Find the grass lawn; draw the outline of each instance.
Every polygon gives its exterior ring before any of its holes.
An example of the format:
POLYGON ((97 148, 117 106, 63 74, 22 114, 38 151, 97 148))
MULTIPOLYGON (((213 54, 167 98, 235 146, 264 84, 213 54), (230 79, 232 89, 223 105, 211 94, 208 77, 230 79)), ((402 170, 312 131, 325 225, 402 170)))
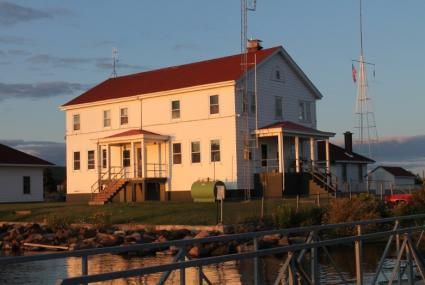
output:
MULTIPOLYGON (((105 216, 114 224, 127 223, 133 223, 157 225, 168 225, 172 224, 193 225, 217 225, 217 204, 213 203, 169 202, 143 202, 145 203, 129 204, 118 203, 99 206, 89 206, 86 204, 52 203, 10 204, 0 204, 0 221, 35 222, 42 222, 50 219, 65 218, 69 221, 75 223, 92 223, 105 216), (31 215, 17 215, 16 212, 20 210, 31 210, 31 215)), ((224 203, 224 224, 231 224, 244 222, 248 219, 252 219, 259 218, 261 214, 261 200, 252 200, 250 201, 229 201, 224 203)), ((264 208, 265 215, 271 215, 276 207, 282 204, 288 205, 292 207, 296 207, 295 199, 274 200, 266 200, 264 208)), ((314 200, 300 200, 299 208, 314 206, 314 200)))

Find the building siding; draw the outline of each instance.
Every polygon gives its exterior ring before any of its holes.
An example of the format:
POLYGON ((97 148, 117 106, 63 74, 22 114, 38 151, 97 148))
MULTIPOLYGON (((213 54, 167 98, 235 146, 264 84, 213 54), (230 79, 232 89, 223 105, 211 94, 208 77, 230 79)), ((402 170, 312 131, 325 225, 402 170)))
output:
POLYGON ((0 169, 0 203, 25 202, 38 202, 43 201, 43 169, 39 167, 13 167, 9 166, 5 167, 3 165, 0 169), (30 194, 23 194, 23 176, 30 176, 30 194))

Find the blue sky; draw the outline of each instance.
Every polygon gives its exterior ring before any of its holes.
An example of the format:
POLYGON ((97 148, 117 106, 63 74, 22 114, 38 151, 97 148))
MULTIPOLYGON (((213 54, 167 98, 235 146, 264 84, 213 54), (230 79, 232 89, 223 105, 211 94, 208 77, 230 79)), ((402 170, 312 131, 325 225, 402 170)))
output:
MULTIPOLYGON (((50 0, 26 1, 0 1, 0 140, 11 140, 63 142, 64 130, 64 115, 57 107, 111 75, 110 61, 112 47, 118 47, 120 65, 117 71, 119 75, 238 53, 240 49, 240 0, 129 1, 84 0, 62 1, 50 0)), ((351 60, 359 57, 358 0, 258 0, 257 11, 249 15, 249 36, 261 38, 265 47, 283 45, 324 95, 318 106, 318 123, 320 129, 336 132, 339 136, 344 130, 353 130, 355 125, 354 109, 356 89, 351 79, 351 60)), ((365 44, 366 60, 376 63, 376 78, 370 77, 370 86, 379 134, 383 137, 407 137, 425 135, 424 118, 425 94, 423 84, 425 72, 425 16, 425 0, 364 0, 365 44)))

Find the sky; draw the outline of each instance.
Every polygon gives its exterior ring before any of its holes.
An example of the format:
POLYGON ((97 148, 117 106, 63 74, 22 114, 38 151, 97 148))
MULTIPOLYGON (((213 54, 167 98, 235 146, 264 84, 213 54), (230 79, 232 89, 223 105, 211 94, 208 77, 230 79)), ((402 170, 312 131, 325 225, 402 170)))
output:
MULTIPOLYGON (((240 0, 183 0, 179 1, 159 0, 154 1, 136 0, 111 1, 105 0, 84 0, 62 1, 53 0, 9 1, 0 0, 0 140, 37 154, 37 147, 54 148, 64 143, 64 115, 59 106, 109 77, 112 73, 111 60, 112 47, 118 48, 118 76, 127 74, 234 54, 240 52, 240 0)), ((347 129, 353 131, 357 121, 354 114, 356 87, 351 78, 351 60, 359 58, 359 38, 358 0, 257 0, 257 11, 249 13, 248 36, 261 39, 264 47, 283 46, 322 93, 324 97, 317 105, 319 129, 337 133, 337 141, 347 129)), ((423 84, 425 73, 425 16, 425 0, 363 0, 365 60, 376 64, 376 77, 371 76, 373 71, 368 69, 368 79, 379 136, 383 142, 413 142, 425 146, 424 108, 425 104, 425 91, 423 84)), ((420 151, 414 158, 425 156, 425 151, 420 151)))

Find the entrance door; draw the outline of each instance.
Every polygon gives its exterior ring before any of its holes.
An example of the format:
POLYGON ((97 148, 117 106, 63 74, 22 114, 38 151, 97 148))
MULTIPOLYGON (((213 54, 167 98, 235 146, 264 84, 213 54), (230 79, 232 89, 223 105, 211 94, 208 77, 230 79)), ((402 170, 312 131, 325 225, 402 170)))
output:
POLYGON ((145 200, 154 201, 159 201, 160 199, 160 184, 155 182, 147 182, 146 185, 146 193, 145 200))
POLYGON ((137 166, 138 172, 137 170, 137 175, 139 178, 142 177, 142 155, 141 148, 137 148, 136 152, 137 160, 137 166))
POLYGON ((130 150, 124 149, 123 152, 122 159, 123 157, 122 165, 124 169, 125 173, 125 177, 129 177, 130 171, 131 160, 130 155, 130 150))
POLYGON ((268 146, 266 144, 262 144, 261 147, 261 166, 263 167, 267 167, 268 150, 268 146))

